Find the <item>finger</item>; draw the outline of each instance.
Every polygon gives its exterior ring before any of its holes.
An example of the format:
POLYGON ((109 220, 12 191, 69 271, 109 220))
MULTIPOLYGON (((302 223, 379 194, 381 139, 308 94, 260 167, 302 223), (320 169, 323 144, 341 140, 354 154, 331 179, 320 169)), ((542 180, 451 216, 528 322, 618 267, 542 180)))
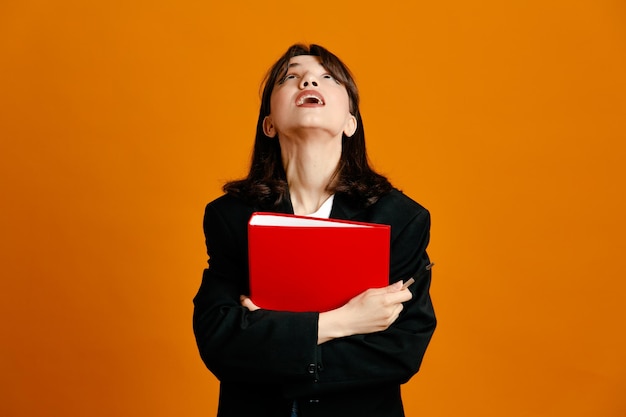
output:
POLYGON ((378 295, 382 294, 398 292, 402 289, 403 282, 402 281, 398 281, 385 287, 377 288, 372 288, 366 291, 374 295, 378 295))
POLYGON ((403 309, 403 305, 402 304, 398 304, 390 313, 384 326, 386 328, 385 329, 392 325, 398 318, 400 314, 403 309))
POLYGON ((408 301, 412 298, 412 294, 408 289, 405 289, 397 291, 389 293, 388 293, 386 297, 386 301, 393 304, 402 303, 408 301))
POLYGON ((401 280, 392 284, 387 287, 388 292, 396 292, 401 290, 403 285, 403 281, 401 280))
POLYGON ((241 305, 247 308, 251 311, 255 311, 256 310, 260 308, 255 304, 254 304, 250 298, 244 295, 243 294, 240 298, 241 305))

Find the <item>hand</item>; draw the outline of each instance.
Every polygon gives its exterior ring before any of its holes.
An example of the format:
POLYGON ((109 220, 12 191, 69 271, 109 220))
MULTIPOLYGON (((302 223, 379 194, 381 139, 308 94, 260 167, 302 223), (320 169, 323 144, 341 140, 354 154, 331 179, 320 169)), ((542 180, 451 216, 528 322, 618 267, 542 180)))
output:
POLYGON ((261 308, 259 307, 252 302, 250 298, 244 295, 240 295, 240 301, 241 305, 247 308, 251 311, 255 311, 261 308))
POLYGON ((402 280, 384 288, 370 289, 356 296, 343 306, 335 310, 319 314, 318 343, 323 343, 334 338, 358 334, 366 334, 386 330, 398 317, 403 308, 402 303, 411 299, 413 294, 407 289, 402 289, 402 280))

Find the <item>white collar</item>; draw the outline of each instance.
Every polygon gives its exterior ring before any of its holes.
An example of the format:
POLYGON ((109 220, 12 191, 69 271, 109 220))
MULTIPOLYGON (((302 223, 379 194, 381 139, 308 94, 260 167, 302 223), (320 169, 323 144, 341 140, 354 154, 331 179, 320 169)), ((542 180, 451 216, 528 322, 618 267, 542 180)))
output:
POLYGON ((333 199, 334 201, 334 195, 331 195, 320 207, 317 211, 311 214, 305 215, 308 217, 324 218, 328 218, 330 217, 330 213, 332 209, 333 199))

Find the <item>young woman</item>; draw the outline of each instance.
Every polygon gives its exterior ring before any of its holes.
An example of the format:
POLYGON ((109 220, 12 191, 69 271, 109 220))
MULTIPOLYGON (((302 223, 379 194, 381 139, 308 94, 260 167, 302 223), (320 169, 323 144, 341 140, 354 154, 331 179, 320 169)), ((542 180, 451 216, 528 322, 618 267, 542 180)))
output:
POLYGON ((201 286, 194 300, 194 330, 200 354, 206 365, 220 381, 218 416, 275 417, 306 416, 379 416, 392 417, 404 415, 399 387, 417 372, 436 325, 435 317, 429 294, 430 279, 429 260, 426 250, 429 239, 430 217, 426 209, 391 186, 387 179, 373 170, 368 163, 357 88, 350 72, 340 59, 321 46, 292 45, 270 70, 265 81, 250 172, 245 179, 225 184, 225 194, 207 205, 203 222, 210 267, 205 269, 201 286), (366 290, 338 309, 322 313, 275 311, 258 308, 248 297, 247 222, 254 211, 267 211, 386 224, 391 225, 389 287, 366 290), (418 279, 409 289, 402 289, 402 281, 414 276, 418 279))

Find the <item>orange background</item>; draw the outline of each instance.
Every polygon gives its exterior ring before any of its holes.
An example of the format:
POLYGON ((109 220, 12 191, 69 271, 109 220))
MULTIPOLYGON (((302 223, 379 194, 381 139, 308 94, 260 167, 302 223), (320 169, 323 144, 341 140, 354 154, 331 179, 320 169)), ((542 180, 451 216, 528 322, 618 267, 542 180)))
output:
POLYGON ((32 1, 0 3, 0 180, 1 184, 0 407, 1 416, 214 416, 218 385, 197 354, 191 328, 192 301, 206 261, 201 224, 204 204, 219 195, 221 183, 246 173, 259 105, 258 87, 265 71, 292 42, 318 42, 335 52, 354 70, 361 89, 370 156, 376 168, 390 177, 393 183, 431 210, 433 221, 430 255, 436 263, 432 293, 440 322, 420 373, 403 388, 408 416, 626 416, 626 271, 624 267, 626 130, 626 4, 620 0, 541 1, 463 1, 366 3, 166 1, 32 1))

